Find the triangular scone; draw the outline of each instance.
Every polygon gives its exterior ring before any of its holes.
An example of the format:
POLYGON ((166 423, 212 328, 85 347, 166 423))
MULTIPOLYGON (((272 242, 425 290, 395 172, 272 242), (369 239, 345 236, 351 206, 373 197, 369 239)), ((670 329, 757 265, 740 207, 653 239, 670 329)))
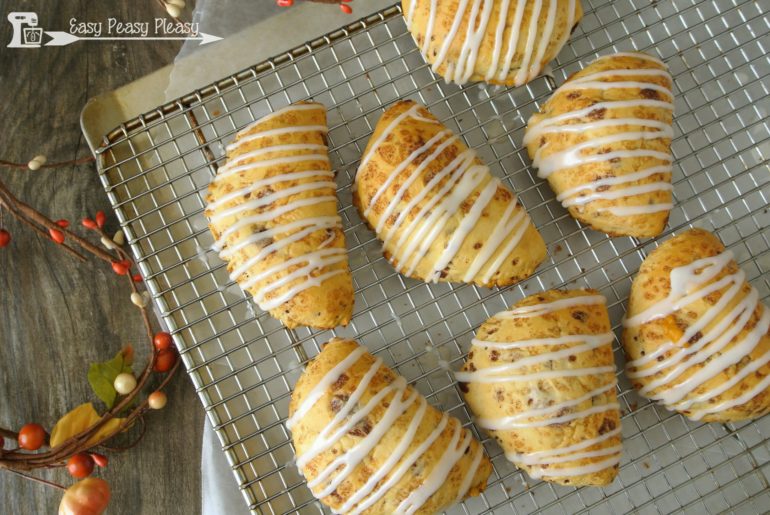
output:
POLYGON ((622 451, 620 413, 616 395, 617 386, 612 347, 613 338, 604 297, 591 290, 551 291, 522 299, 509 311, 498 313, 479 328, 462 371, 456 374, 467 403, 474 413, 477 425, 487 431, 502 447, 508 459, 533 477, 571 486, 602 486, 611 483, 617 474, 622 451))
POLYGON ((209 186, 208 205, 205 213, 216 242, 214 247, 228 263, 229 276, 251 294, 258 305, 290 328, 301 326, 328 328, 347 324, 352 316, 353 290, 341 221, 337 211, 336 187, 326 144, 326 111, 322 104, 304 102, 288 106, 257 121, 239 132, 234 142, 227 147, 228 159, 209 186))
POLYGON ((509 86, 520 86, 536 78, 547 64, 556 57, 583 15, 580 0, 441 0, 402 0, 402 9, 409 29, 424 58, 432 65, 432 69, 450 82, 461 84, 470 81, 481 81, 509 86))
POLYGON ((412 101, 400 101, 384 112, 369 141, 355 179, 354 203, 382 241, 385 257, 404 275, 430 282, 464 282, 487 286, 501 286, 515 283, 531 275, 546 255, 545 243, 514 196, 489 170, 463 142, 422 106, 412 101))
POLYGON ((595 229, 616 236, 652 237, 663 231, 672 207, 672 156, 671 152, 673 104, 672 81, 665 64, 656 58, 640 53, 620 53, 599 58, 561 86, 529 121, 524 141, 539 177, 547 179, 559 200, 575 218, 595 229))
POLYGON ((483 447, 457 419, 434 408, 400 376, 386 366, 354 341, 335 338, 326 344, 321 353, 311 361, 298 381, 291 398, 287 426, 292 433, 297 465, 314 495, 336 513, 355 514, 386 514, 396 513, 429 514, 438 513, 465 498, 478 495, 485 489, 492 467, 483 447))
POLYGON ((735 262, 733 254, 713 234, 701 229, 692 229, 664 242, 646 258, 632 284, 627 315, 624 321, 623 343, 628 359, 627 374, 641 395, 660 402, 694 420, 725 422, 757 418, 770 412, 770 309, 760 301, 760 293, 746 281, 746 275, 735 262))

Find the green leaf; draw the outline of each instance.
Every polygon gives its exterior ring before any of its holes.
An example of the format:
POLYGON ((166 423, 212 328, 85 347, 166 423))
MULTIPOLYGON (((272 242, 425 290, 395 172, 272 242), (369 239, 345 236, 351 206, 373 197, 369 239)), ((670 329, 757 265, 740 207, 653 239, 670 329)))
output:
POLYGON ((131 364, 124 359, 125 355, 121 350, 115 357, 108 361, 101 363, 93 363, 89 366, 88 377, 88 381, 98 398, 104 402, 108 409, 111 409, 114 404, 117 394, 113 385, 115 379, 117 375, 123 372, 132 373, 131 364))

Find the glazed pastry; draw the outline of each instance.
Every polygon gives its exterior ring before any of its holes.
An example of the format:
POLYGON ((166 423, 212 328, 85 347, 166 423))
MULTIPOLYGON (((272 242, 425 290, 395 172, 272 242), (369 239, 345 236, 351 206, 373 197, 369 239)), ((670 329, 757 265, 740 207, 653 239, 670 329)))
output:
POLYGON ((468 497, 483 492, 492 468, 482 446, 458 420, 435 409, 401 377, 353 341, 334 338, 326 344, 321 353, 309 363, 292 393, 287 424, 292 433, 297 465, 314 495, 336 513, 357 514, 429 514, 438 512, 468 497))
POLYGON ((746 276, 736 263, 732 252, 726 249, 716 236, 704 230, 692 229, 666 241, 646 258, 632 284, 628 312, 624 321, 623 344, 628 357, 627 374, 641 394, 685 415, 690 419, 712 422, 726 422, 757 418, 770 411, 770 310, 759 299, 759 293, 746 280, 746 276))
POLYGON ((671 150, 673 105, 672 80, 665 64, 656 58, 640 53, 620 53, 599 58, 562 85, 529 121, 524 141, 539 177, 547 179, 558 199, 573 217, 597 230, 616 236, 651 237, 663 232, 672 206, 672 157, 671 150))
POLYGON ((214 247, 227 262, 230 278, 251 294, 258 306, 291 328, 301 325, 322 328, 331 328, 348 323, 352 315, 353 291, 341 221, 337 211, 336 187, 325 142, 327 129, 325 108, 320 104, 303 102, 286 107, 255 122, 239 132, 234 142, 227 147, 228 159, 210 184, 206 212, 215 242, 214 247))
POLYGON ((464 282, 487 286, 514 284, 532 274, 546 254, 544 242, 516 198, 489 170, 463 142, 422 106, 412 101, 400 101, 384 112, 369 141, 356 176, 353 202, 381 240, 386 258, 404 275, 429 282, 464 282))
POLYGON ((525 298, 507 311, 496 314, 480 327, 462 370, 456 374, 467 403, 476 417, 476 423, 498 441, 510 461, 533 477, 571 486, 603 486, 611 483, 617 474, 622 452, 620 414, 616 394, 617 385, 612 347, 613 339, 604 297, 591 290, 552 290, 525 298))
POLYGON ((432 70, 451 82, 462 84, 470 80, 510 86, 520 86, 534 79, 559 52, 582 17, 583 11, 579 0, 402 0, 402 7, 408 27, 423 56, 432 66, 432 70))

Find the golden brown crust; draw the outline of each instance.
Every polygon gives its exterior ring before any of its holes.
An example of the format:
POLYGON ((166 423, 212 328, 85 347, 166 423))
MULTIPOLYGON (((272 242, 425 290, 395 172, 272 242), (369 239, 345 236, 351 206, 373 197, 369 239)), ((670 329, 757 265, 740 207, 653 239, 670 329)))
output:
POLYGON ((469 282, 484 286, 502 286, 516 283, 531 275, 546 256, 545 244, 521 206, 515 204, 515 196, 492 175, 465 145, 423 107, 412 101, 401 101, 385 111, 370 139, 357 175, 353 201, 367 222, 384 242, 384 254, 396 269, 408 276, 426 281, 469 282), (442 212, 442 206, 451 204, 457 198, 455 205, 442 212), (496 229, 504 229, 498 231, 502 237, 493 242, 496 229), (451 242, 463 235, 459 247, 451 242), (447 213, 444 226, 440 225, 442 213, 447 213), (420 244, 426 246, 424 255, 419 255, 420 244), (509 224, 502 222, 505 214, 509 224))
MULTIPOLYGON (((480 327, 462 370, 466 372, 475 372, 510 364, 522 359, 573 347, 576 342, 552 345, 535 344, 521 348, 503 349, 484 344, 484 342, 520 342, 524 340, 562 337, 568 335, 607 335, 608 340, 599 347, 560 358, 515 368, 511 373, 519 375, 584 368, 607 367, 608 372, 521 381, 511 381, 487 383, 473 380, 459 385, 478 422, 501 446, 510 460, 531 475, 564 485, 581 486, 602 486, 611 483, 617 474, 620 442, 620 415, 617 403, 610 323, 603 299, 600 304, 583 303, 524 318, 504 318, 505 312, 489 319, 480 327), (583 453, 598 451, 606 454, 569 461, 549 463, 548 457, 538 463, 531 461, 534 453, 573 446, 609 434, 606 439, 573 452, 583 453), (586 396, 591 392, 598 393, 573 406, 565 405, 556 412, 525 417, 520 416, 532 410, 552 407, 570 400, 586 396), (531 424, 540 420, 544 423, 530 427, 509 427, 493 430, 487 420, 518 416, 516 424, 531 424), (606 410, 569 420, 570 415, 593 407, 608 405, 606 410), (566 475, 557 471, 563 467, 572 469, 572 473, 581 472, 574 467, 588 467, 588 472, 575 475, 566 475), (591 467, 598 468, 605 460, 612 460, 603 469, 591 471, 591 467), (561 422, 547 424, 553 417, 567 417, 561 422)), ((596 299, 597 292, 590 290, 552 290, 523 299, 510 309, 543 304, 584 296, 596 299)))
MULTIPOLYGON (((690 379, 689 384, 700 384, 682 399, 687 402, 699 397, 705 400, 689 403, 687 409, 675 408, 686 416, 709 422, 726 422, 756 418, 770 412, 770 388, 761 389, 747 402, 711 413, 709 409, 716 409, 722 403, 737 399, 759 387, 770 374, 770 364, 765 364, 742 379, 737 379, 746 366, 765 363, 764 355, 770 351, 770 331, 764 331, 754 347, 747 335, 759 325, 768 308, 759 301, 746 324, 724 347, 714 353, 718 339, 709 336, 709 331, 719 324, 735 307, 752 293, 752 287, 745 282, 740 285, 737 295, 715 312, 717 316, 689 340, 664 352, 655 361, 659 363, 667 360, 683 349, 698 349, 685 361, 689 364, 680 375, 650 390, 646 395, 651 396, 671 394, 674 388, 690 379), (715 374, 708 373, 699 377, 711 378, 704 382, 696 381, 693 376, 710 364, 720 369, 731 360, 717 363, 732 351, 739 360, 715 374), (709 393, 723 387, 731 380, 737 382, 721 394, 713 396, 709 393), (696 347, 704 336, 706 345, 700 349, 696 347), (704 353, 708 353, 710 357, 703 362, 704 353), (738 342, 744 342, 742 347, 738 348, 738 342)), ((716 236, 702 229, 692 229, 667 240, 646 258, 632 284, 627 319, 643 313, 665 299, 671 291, 671 273, 673 269, 688 265, 698 260, 722 254, 726 249, 716 236)), ((669 342, 678 342, 689 328, 705 315, 719 300, 727 301, 730 283, 668 315, 640 324, 624 328, 623 343, 629 361, 628 372, 630 376, 650 366, 646 363, 636 366, 631 361, 641 359, 659 350, 669 342)), ((665 361, 672 364, 654 374, 631 379, 636 388, 642 388, 668 375, 674 368, 674 362, 665 361)), ((731 258, 726 267, 705 286, 739 272, 738 264, 731 258)), ((717 331, 714 336, 725 334, 726 331, 717 331)), ((731 322, 727 328, 736 328, 731 322)))
POLYGON ((573 217, 595 229, 616 236, 652 237, 661 233, 667 222, 672 202, 670 160, 672 109, 663 106, 673 103, 673 97, 662 90, 672 90, 672 81, 663 63, 640 54, 619 54, 600 58, 573 76, 529 119, 525 141, 529 155, 540 168, 539 175, 546 176, 552 189, 558 194, 565 194, 567 198, 560 198, 573 217), (573 88, 580 79, 597 73, 628 70, 658 70, 653 74, 642 72, 638 75, 605 75, 588 82, 648 83, 663 89, 632 87, 601 89, 591 87, 580 89, 573 88), (579 150, 583 156, 616 153, 617 157, 597 161, 583 160, 581 164, 569 164, 571 160, 558 158, 558 154, 574 149, 579 144, 616 136, 622 133, 636 133, 621 141, 617 140, 579 150), (631 119, 651 121, 655 125, 643 126, 639 122, 620 125, 601 125, 616 119, 631 119), (639 178, 620 183, 592 183, 632 175, 639 178), (637 188, 632 195, 610 198, 613 193, 628 188, 637 188), (642 139, 637 133, 660 132, 660 137, 642 139), (644 155, 623 155, 624 151, 636 151, 645 150, 644 155), (567 131, 567 126, 582 124, 581 130, 567 131), (651 168, 658 168, 660 172, 642 176, 651 168), (574 113, 568 119, 556 118, 574 113))
POLYGON ((319 328, 331 328, 348 323, 352 315, 353 303, 352 281, 345 252, 345 241, 336 205, 336 190, 325 143, 326 112, 321 104, 302 102, 263 118, 238 133, 233 145, 228 148, 228 164, 221 168, 209 187, 206 215, 210 220, 209 226, 216 241, 224 235, 221 256, 227 260, 230 274, 239 269, 243 271, 236 279, 255 299, 259 305, 290 328, 301 325, 319 328), (296 179, 278 181, 269 179, 299 173, 296 179), (303 273, 300 269, 310 267, 308 259, 319 266, 303 273), (295 127, 310 127, 306 130, 290 132, 295 127), (320 249, 324 249, 324 255, 311 256, 320 249), (254 217, 258 218, 252 224, 243 221, 254 217), (306 160, 295 160, 302 155, 311 156, 306 160), (249 237, 254 240, 239 248, 249 237), (298 205, 295 209, 286 209, 286 205, 298 205), (302 172, 321 171, 318 175, 302 172), (262 232, 266 238, 256 240, 262 232), (262 198, 269 200, 259 205, 262 198), (290 187, 294 193, 286 194, 290 187))
MULTIPOLYGON (((372 449, 330 495, 319 500, 337 511, 376 474, 394 453, 409 430, 413 420, 420 420, 410 444, 390 471, 369 492, 376 492, 440 425, 443 415, 424 401, 410 385, 402 390, 401 399, 405 400, 416 394, 415 399, 378 440, 372 449), (422 419, 415 418, 423 402, 425 405, 422 419)), ((312 405, 311 409, 292 426, 292 437, 298 459, 307 453, 315 440, 345 406, 367 373, 375 363, 375 357, 368 353, 364 353, 335 380, 312 405)), ((378 500, 362 512, 368 514, 391 513, 430 476, 447 449, 460 422, 453 417, 449 417, 445 427, 427 449, 406 471, 378 500)), ((472 437, 466 451, 452 467, 438 489, 416 513, 421 514, 437 513, 455 503, 462 482, 477 463, 468 491, 462 498, 480 494, 484 489, 492 469, 491 463, 483 452, 483 447, 472 437)), ((312 482, 330 463, 362 442, 368 435, 377 433, 388 409, 396 400, 396 392, 385 395, 368 414, 328 448, 300 468, 308 482, 312 482)), ((354 341, 335 338, 326 344, 321 353, 311 361, 298 381, 291 398, 289 409, 290 418, 297 411, 316 386, 331 370, 360 346, 354 341)), ((379 367, 353 409, 353 413, 361 412, 369 401, 379 392, 395 382, 399 376, 384 365, 379 367)), ((349 414, 343 419, 342 424, 351 419, 349 414)), ((324 487, 317 486, 316 493, 324 487)), ((460 435, 468 434, 466 429, 460 435)))
POLYGON ((526 0, 509 2, 506 10, 500 1, 491 2, 489 14, 484 14, 484 5, 475 19, 474 28, 482 35, 478 47, 475 61, 473 43, 465 43, 474 3, 468 2, 463 13, 458 13, 461 5, 461 0, 443 0, 437 3, 436 12, 431 15, 432 0, 402 0, 402 8, 409 28, 416 43, 429 63, 434 65, 434 70, 448 81, 463 83, 469 80, 509 86, 521 85, 536 78, 548 63, 555 58, 584 14, 579 0, 554 0, 556 4, 526 0), (536 5, 541 5, 541 11, 536 15, 534 35, 529 34, 536 5), (515 51, 510 52, 511 35, 518 28, 515 51), (464 61, 469 63, 464 77, 455 75, 462 70, 464 61), (529 69, 518 73, 525 59, 530 62, 529 69), (519 24, 515 23, 519 4, 523 7, 519 24), (427 32, 432 29, 427 49, 425 43, 427 32), (504 25, 503 32, 497 37, 502 17, 504 25), (460 22, 454 31, 456 17, 460 22), (446 52, 442 54, 443 45, 447 45, 446 52))

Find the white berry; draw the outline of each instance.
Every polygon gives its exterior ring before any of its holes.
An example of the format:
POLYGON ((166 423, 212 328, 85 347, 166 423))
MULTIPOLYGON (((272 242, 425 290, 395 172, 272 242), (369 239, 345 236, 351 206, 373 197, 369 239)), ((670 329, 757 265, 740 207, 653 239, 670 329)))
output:
POLYGON ((141 308, 147 306, 149 300, 148 296, 140 294, 136 292, 133 292, 130 297, 133 304, 141 308))
POLYGON ((122 395, 126 395, 132 392, 136 388, 137 384, 136 378, 132 374, 128 373, 121 373, 116 376, 113 385, 117 393, 122 395))
POLYGON ((112 239, 113 242, 118 246, 122 246, 125 242, 125 238, 124 234, 122 230, 118 230, 114 235, 112 239))
POLYGON ((167 4, 166 6, 166 10, 168 14, 172 17, 177 18, 182 14, 182 11, 180 7, 176 5, 171 4, 167 4))
POLYGON ((150 408, 156 410, 161 409, 166 406, 167 400, 167 396, 164 392, 160 391, 155 391, 149 395, 148 400, 148 404, 150 408))
POLYGON ((114 242, 106 236, 102 236, 101 240, 100 240, 103 246, 109 250, 112 250, 116 248, 116 246, 114 242))

